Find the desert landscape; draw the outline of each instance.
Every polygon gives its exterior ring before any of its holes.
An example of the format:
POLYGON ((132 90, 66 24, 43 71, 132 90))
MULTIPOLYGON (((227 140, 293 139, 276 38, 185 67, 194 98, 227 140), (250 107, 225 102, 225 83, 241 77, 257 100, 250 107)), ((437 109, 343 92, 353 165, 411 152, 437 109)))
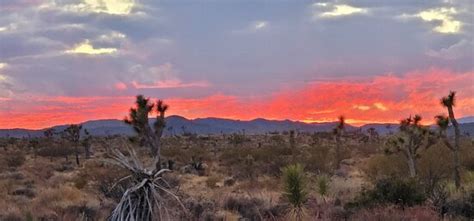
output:
MULTIPOLYGON (((310 132, 289 129, 250 134, 243 131, 230 133, 200 134, 182 128, 181 132, 172 133, 165 116, 168 106, 160 100, 155 102, 139 95, 124 124, 135 130, 135 135, 92 136, 82 125, 69 125, 61 132, 53 128, 44 130, 42 136, 20 138, 8 136, 1 138, 1 206, 0 219, 5 220, 240 220, 470 220, 474 217, 474 140, 470 135, 473 123, 458 124, 456 120, 445 115, 436 116, 437 126, 424 126, 419 115, 402 120, 396 129, 387 130, 394 125, 385 125, 384 135, 373 127, 349 127, 341 116, 338 121, 323 127, 334 127, 330 131, 310 132), (163 131, 168 131, 168 135, 162 137, 163 131), (157 117, 148 119, 149 114, 157 117)), ((440 102, 452 113, 456 94, 452 92, 440 102)), ((214 121, 230 121, 222 119, 210 119, 214 121)), ((260 119, 260 125, 265 124, 265 120, 260 119)))
POLYGON ((136 0, 0 0, 0 221, 474 221, 474 0, 136 0))

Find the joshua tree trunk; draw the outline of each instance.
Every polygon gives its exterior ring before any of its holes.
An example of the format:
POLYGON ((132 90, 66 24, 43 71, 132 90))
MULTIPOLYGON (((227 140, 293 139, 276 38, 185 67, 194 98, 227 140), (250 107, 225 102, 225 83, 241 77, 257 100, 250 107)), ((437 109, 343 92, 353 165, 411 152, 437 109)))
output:
POLYGON ((460 169, 461 167, 459 156, 459 152, 460 148, 459 144, 460 134, 459 124, 455 118, 453 108, 454 107, 450 106, 448 108, 449 117, 452 124, 454 128, 455 135, 453 152, 454 156, 453 158, 454 162, 454 175, 453 173, 456 188, 459 189, 461 185, 460 169))
POLYGON ((335 156, 336 162, 336 167, 339 168, 339 165, 341 161, 341 150, 340 152, 341 146, 341 141, 339 135, 336 135, 336 152, 335 150, 336 154, 336 158, 335 156))
POLYGON ((75 145, 75 155, 76 163, 79 167, 80 163, 79 156, 79 151, 77 145, 75 145))
POLYGON ((454 162, 454 175, 453 173, 456 188, 459 189, 461 186, 460 166, 459 151, 460 150, 456 149, 453 154, 454 154, 454 158, 453 156, 454 162))
POLYGON ((91 154, 90 150, 90 146, 91 145, 87 144, 84 146, 85 154, 85 158, 88 159, 90 158, 91 154))
POLYGON ((417 173, 416 175, 416 162, 413 157, 409 157, 407 160, 408 165, 409 169, 410 177, 412 178, 416 177, 417 173))

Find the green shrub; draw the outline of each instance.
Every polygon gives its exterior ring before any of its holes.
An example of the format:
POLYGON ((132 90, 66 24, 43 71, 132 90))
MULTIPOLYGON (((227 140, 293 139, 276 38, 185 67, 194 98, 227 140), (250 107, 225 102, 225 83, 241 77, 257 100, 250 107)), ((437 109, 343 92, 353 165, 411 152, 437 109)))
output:
POLYGON ((359 196, 358 196, 351 202, 346 205, 350 208, 358 208, 371 207, 382 204, 393 204, 404 207, 409 206, 420 205, 426 200, 425 191, 417 181, 413 179, 397 179, 394 178, 390 179, 383 179, 376 182, 375 186, 371 189, 366 189, 361 191, 359 196))

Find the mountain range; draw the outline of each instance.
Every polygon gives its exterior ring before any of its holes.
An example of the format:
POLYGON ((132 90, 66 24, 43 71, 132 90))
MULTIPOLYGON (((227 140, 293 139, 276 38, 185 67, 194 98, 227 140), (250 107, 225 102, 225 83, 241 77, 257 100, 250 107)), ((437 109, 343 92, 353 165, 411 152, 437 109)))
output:
MULTIPOLYGON (((283 120, 269 120, 261 118, 248 121, 217 118, 200 118, 191 120, 180 116, 170 116, 166 118, 167 128, 163 135, 177 135, 187 133, 192 133, 204 135, 211 134, 230 134, 235 133, 258 134, 262 134, 270 132, 279 132, 293 130, 304 132, 317 132, 330 131, 336 126, 337 122, 313 123, 306 123, 297 121, 283 120)), ((82 123, 84 129, 87 129, 93 136, 124 135, 134 135, 133 129, 122 121, 113 119, 114 120, 93 120, 82 123)), ((36 130, 24 129, 0 129, 0 137, 38 137, 43 136, 44 131, 49 128, 36 130)), ((370 128, 374 128, 379 134, 386 134, 390 132, 394 132, 398 130, 398 124, 367 124, 359 127, 347 125, 347 130, 357 130, 366 131, 370 128)), ((474 134, 474 116, 468 116, 470 117, 460 118, 459 121, 463 133, 474 134)), ((61 125, 52 127, 57 132, 64 130, 68 125, 61 125)))

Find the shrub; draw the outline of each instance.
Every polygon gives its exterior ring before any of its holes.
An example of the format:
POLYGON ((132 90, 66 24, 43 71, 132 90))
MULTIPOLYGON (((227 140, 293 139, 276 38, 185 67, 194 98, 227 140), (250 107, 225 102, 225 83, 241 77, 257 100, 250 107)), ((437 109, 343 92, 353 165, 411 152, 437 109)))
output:
POLYGON ((361 191, 360 195, 356 197, 354 201, 347 204, 348 208, 355 208, 372 207, 376 205, 385 204, 393 204, 404 207, 409 206, 419 205, 423 203, 426 199, 425 192, 421 185, 413 179, 395 179, 385 179, 377 181, 373 189, 366 189, 361 191))
POLYGON ((207 187, 212 188, 216 188, 217 186, 218 181, 219 183, 220 178, 216 176, 211 176, 207 178, 206 183, 207 187))
POLYGON ((325 196, 328 194, 330 186, 330 181, 328 177, 324 175, 322 175, 318 177, 317 182, 317 190, 320 196, 325 200, 325 196))
POLYGON ((317 173, 330 173, 333 159, 333 155, 330 154, 330 151, 331 147, 326 145, 322 145, 320 146, 314 146, 308 149, 305 154, 303 154, 301 161, 305 165, 305 169, 312 172, 317 173))
POLYGON ((15 168, 22 166, 26 160, 25 156, 22 152, 18 151, 10 154, 6 157, 7 166, 15 168))
POLYGON ((367 176, 371 182, 377 182, 377 180, 392 178, 399 178, 404 177, 408 169, 405 162, 400 156, 396 155, 388 155, 378 154, 380 155, 375 155, 370 158, 366 163, 366 164, 362 169, 367 176))
POLYGON ((454 216, 462 216, 471 220, 474 219, 474 191, 470 191, 472 192, 466 194, 462 197, 460 199, 456 199, 448 202, 446 205, 446 210, 449 215, 454 216))
POLYGON ((243 197, 239 198, 229 197, 224 203, 224 208, 228 210, 236 211, 244 218, 246 218, 250 220, 262 220, 262 215, 260 209, 263 205, 264 203, 262 200, 254 198, 247 198, 243 197))
POLYGON ((306 182, 304 174, 303 167, 299 164, 293 164, 295 165, 290 165, 284 168, 283 169, 284 190, 283 195, 293 207, 291 213, 293 213, 297 220, 302 220, 304 205, 307 201, 308 193, 306 189, 306 182))

